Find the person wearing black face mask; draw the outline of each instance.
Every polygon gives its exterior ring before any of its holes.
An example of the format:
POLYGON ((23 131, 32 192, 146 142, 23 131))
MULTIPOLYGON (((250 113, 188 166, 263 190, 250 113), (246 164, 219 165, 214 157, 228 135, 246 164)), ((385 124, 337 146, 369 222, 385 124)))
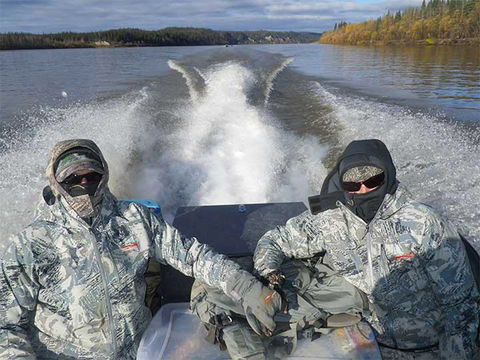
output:
POLYGON ((377 212, 382 202, 385 195, 382 188, 384 187, 385 175, 383 170, 374 166, 362 166, 351 168, 342 175, 342 187, 347 193, 347 206, 358 216, 368 222, 372 220, 377 212))
POLYGON ((255 269, 266 278, 278 272, 283 261, 289 258, 308 259, 319 253, 325 253, 325 261, 340 275, 368 297, 371 314, 364 313, 365 318, 373 328, 384 359, 479 359, 479 330, 480 297, 473 269, 479 265, 469 260, 468 245, 450 222, 429 206, 415 201, 404 185, 399 182, 391 155, 384 143, 375 139, 351 142, 324 181, 320 195, 309 198, 310 210, 288 221, 285 227, 280 227, 265 234, 258 242, 254 257, 255 269))

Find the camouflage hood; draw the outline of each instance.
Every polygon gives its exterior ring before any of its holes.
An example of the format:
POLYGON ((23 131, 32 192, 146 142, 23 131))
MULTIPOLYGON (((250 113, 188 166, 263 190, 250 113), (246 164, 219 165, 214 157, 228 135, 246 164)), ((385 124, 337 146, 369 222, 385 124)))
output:
POLYGON ((51 190, 56 200, 63 200, 82 218, 90 218, 96 216, 104 196, 108 191, 108 183, 109 175, 108 166, 99 147, 92 140, 84 139, 74 139, 58 142, 53 148, 49 162, 46 169, 46 175, 48 179, 51 190), (94 195, 94 196, 84 195, 73 197, 59 184, 55 177, 55 167, 62 154, 74 148, 82 148, 87 149, 95 153, 101 161, 104 171, 103 176, 94 195))

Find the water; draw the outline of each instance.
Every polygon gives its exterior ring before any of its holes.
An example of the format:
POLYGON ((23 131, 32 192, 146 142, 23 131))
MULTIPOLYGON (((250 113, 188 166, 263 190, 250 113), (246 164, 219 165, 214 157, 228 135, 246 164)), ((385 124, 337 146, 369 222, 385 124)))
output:
POLYGON ((41 190, 46 184, 44 172, 50 151, 55 142, 68 138, 92 138, 102 148, 112 170, 110 188, 119 197, 145 197, 160 202, 167 220, 172 220, 177 207, 181 205, 243 203, 274 201, 306 201, 307 196, 316 194, 334 160, 352 139, 380 138, 390 149, 398 169, 398 176, 419 200, 429 203, 444 213, 471 239, 480 239, 480 162, 478 158, 480 142, 480 62, 477 49, 461 47, 447 48, 364 48, 321 45, 267 46, 95 49, 1 52, 0 171, 0 251, 10 236, 28 224, 41 190))

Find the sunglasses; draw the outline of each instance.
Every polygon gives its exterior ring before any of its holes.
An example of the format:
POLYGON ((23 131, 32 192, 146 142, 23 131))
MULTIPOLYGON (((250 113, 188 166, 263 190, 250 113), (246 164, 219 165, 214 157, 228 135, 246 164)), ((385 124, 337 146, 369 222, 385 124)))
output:
POLYGON ((381 173, 370 178, 364 181, 358 182, 342 182, 342 188, 347 191, 350 192, 354 192, 359 191, 363 183, 367 188, 372 189, 379 186, 383 184, 385 179, 385 173, 381 172, 383 173, 381 173))
POLYGON ((84 178, 87 182, 99 182, 101 179, 103 175, 96 172, 92 172, 82 175, 77 174, 73 174, 67 177, 62 183, 63 184, 72 186, 73 185, 77 185, 81 183, 84 178))

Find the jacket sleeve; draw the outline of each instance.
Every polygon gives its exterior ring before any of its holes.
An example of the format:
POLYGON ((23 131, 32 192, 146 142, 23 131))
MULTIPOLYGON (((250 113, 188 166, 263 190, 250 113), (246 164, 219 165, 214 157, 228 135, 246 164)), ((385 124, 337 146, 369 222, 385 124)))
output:
POLYGON ((236 300, 240 300, 238 295, 233 290, 237 284, 256 280, 253 275, 241 269, 239 265, 232 261, 226 256, 215 252, 211 247, 205 244, 201 244, 196 238, 186 238, 179 231, 169 224, 165 222, 163 218, 154 214, 150 214, 150 223, 153 239, 153 243, 150 249, 150 256, 154 258, 161 263, 170 265, 184 274, 188 276, 193 277, 211 286, 222 289, 228 296, 236 300))
POLYGON ((311 216, 308 211, 287 221, 286 226, 279 226, 265 234, 258 242, 254 255, 254 262, 255 270, 262 276, 266 276, 280 267, 285 258, 309 258, 322 251, 324 247, 322 239, 321 229, 317 229, 316 235, 311 237, 309 229, 311 216))
POLYGON ((19 238, 15 238, 15 243, 10 246, 5 253, 1 261, 0 284, 0 359, 36 359, 35 355, 27 335, 26 330, 29 324, 30 317, 34 310, 38 291, 38 286, 34 279, 31 251, 25 246, 20 246, 18 242, 19 238))
POLYGON ((431 217, 426 226, 424 237, 425 251, 423 255, 426 262, 425 266, 429 277, 433 283, 435 293, 441 307, 441 321, 443 328, 440 338, 440 356, 441 360, 454 359, 478 359, 479 351, 476 341, 478 336, 479 318, 479 295, 464 246, 458 234, 452 225, 439 217, 431 217))

